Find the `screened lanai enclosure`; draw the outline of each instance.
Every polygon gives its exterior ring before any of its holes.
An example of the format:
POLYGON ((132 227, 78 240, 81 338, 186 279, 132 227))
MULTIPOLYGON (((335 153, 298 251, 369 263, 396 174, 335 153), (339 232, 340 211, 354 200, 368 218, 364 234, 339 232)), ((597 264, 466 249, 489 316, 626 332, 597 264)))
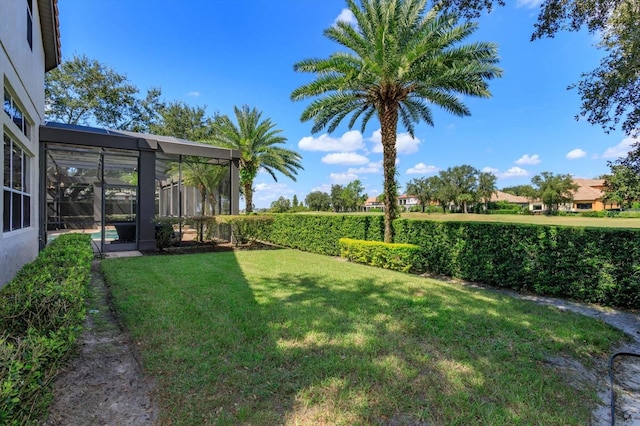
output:
POLYGON ((159 225, 163 217, 182 218, 235 214, 239 212, 238 151, 170 137, 55 123, 48 123, 40 128, 41 169, 47 172, 42 174, 41 189, 41 241, 45 242, 64 232, 90 232, 96 249, 103 252, 131 250, 152 250, 156 248, 156 238, 159 225))

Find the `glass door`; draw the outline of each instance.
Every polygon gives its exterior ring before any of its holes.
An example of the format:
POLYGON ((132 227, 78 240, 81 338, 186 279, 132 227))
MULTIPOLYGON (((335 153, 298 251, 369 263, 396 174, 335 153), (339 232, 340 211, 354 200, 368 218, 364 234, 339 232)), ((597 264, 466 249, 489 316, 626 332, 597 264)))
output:
POLYGON ((138 156, 130 152, 125 153, 113 150, 105 150, 103 154, 102 174, 103 180, 102 203, 103 219, 101 234, 103 251, 114 251, 137 250, 138 235, 137 212, 137 193, 138 181, 137 177, 138 156))

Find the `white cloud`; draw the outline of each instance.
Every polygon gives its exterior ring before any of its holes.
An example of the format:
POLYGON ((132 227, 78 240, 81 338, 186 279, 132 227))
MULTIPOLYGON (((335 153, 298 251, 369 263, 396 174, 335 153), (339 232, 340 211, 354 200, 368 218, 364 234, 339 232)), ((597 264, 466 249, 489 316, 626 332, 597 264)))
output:
POLYGON ((357 23, 355 17, 350 9, 342 9, 341 13, 340 13, 336 19, 335 18, 334 24, 337 24, 337 22, 342 21, 352 25, 354 25, 357 23))
POLYGON ((582 158, 586 156, 587 155, 586 151, 583 150, 579 148, 576 148, 567 153, 566 156, 567 159, 572 160, 582 158))
POLYGON ((347 184, 357 179, 359 177, 355 174, 351 173, 331 173, 330 176, 331 181, 337 184, 347 184))
POLYGON ((526 154, 522 156, 522 157, 515 161, 515 164, 522 165, 536 165, 540 163, 541 161, 538 154, 533 154, 535 155, 530 156, 526 154))
POLYGON ((499 172, 499 169, 494 168, 486 166, 482 170, 482 172, 487 173, 491 173, 497 176, 499 172))
POLYGON ((498 177, 506 178, 515 177, 528 176, 529 174, 526 170, 519 167, 510 167, 506 172, 500 173, 498 177))
POLYGON ((277 200, 280 196, 284 196, 286 198, 291 198, 295 192, 295 191, 287 186, 287 184, 273 182, 275 183, 259 183, 254 186, 253 202, 257 208, 269 207, 273 201, 277 200))
POLYGON ((639 140, 631 137, 626 137, 628 138, 623 139, 620 143, 615 146, 607 148, 603 154, 602 154, 601 158, 609 158, 616 159, 621 157, 625 157, 630 150, 632 145, 639 140))
MULTIPOLYGON (((396 149, 398 154, 408 154, 417 152, 419 149, 420 139, 416 138, 412 138, 409 133, 398 133, 396 141, 396 149)), ((371 138, 369 140, 375 143, 372 152, 377 153, 383 153, 383 150, 381 140, 381 130, 379 129, 374 131, 371 138)))
POLYGON ((363 165, 369 163, 369 159, 362 155, 356 153, 350 152, 341 152, 339 153, 334 153, 328 154, 321 159, 322 162, 326 164, 351 165, 363 165))
POLYGON ((323 134, 316 138, 309 136, 303 137, 298 143, 298 147, 303 150, 310 151, 317 151, 328 152, 332 151, 349 152, 364 148, 363 138, 360 132, 356 130, 346 131, 340 138, 333 138, 327 134, 323 134))
POLYGON ((331 185, 329 184, 322 184, 322 185, 312 188, 311 192, 319 191, 321 192, 330 193, 331 189, 331 185))
POLYGON ((534 8, 538 6, 542 3, 542 0, 517 0, 517 4, 516 2, 517 7, 522 7, 530 9, 534 8))
POLYGON ((429 174, 438 172, 439 170, 436 166, 430 165, 426 165, 425 163, 421 162, 410 168, 409 168, 406 173, 409 174, 429 174))
POLYGON ((202 94, 198 91, 191 91, 187 93, 188 96, 193 97, 198 97, 202 94))
POLYGON ((355 168, 349 168, 347 173, 362 174, 373 174, 382 173, 383 169, 382 168, 382 161, 377 162, 371 162, 363 167, 355 168))

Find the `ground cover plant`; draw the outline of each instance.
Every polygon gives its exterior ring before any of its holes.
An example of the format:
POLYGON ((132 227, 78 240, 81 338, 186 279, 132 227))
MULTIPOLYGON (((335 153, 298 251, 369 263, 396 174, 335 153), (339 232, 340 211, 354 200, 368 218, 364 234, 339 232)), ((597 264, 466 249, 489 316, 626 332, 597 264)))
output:
POLYGON ((85 303, 93 253, 88 235, 66 234, 53 241, 41 252, 35 260, 23 266, 16 276, 0 292, 0 425, 40 424, 39 419, 45 415, 51 398, 51 382, 72 350, 85 316, 85 303))
POLYGON ((595 390, 587 383, 573 383, 549 365, 547 359, 572 358, 589 365, 593 356, 603 357, 622 334, 591 319, 503 296, 426 279, 422 277, 345 262, 332 257, 285 249, 102 260, 102 267, 117 310, 141 352, 144 369, 156 379, 160 424, 415 424, 587 424, 595 402, 595 390))

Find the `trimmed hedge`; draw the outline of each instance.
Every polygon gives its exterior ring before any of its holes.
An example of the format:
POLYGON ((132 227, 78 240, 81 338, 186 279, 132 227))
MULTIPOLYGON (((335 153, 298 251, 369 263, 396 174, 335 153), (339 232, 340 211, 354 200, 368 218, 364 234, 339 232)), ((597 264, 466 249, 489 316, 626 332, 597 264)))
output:
POLYGON ((623 307, 636 308, 640 307, 640 229, 594 228, 521 224, 466 222, 437 222, 399 219, 395 223, 396 241, 421 245, 425 250, 425 269, 436 273, 495 286, 534 292, 538 294, 565 297, 586 302, 623 307))
MULTIPOLYGON (((640 305, 640 229, 594 228, 524 224, 444 221, 399 219, 394 222, 395 242, 413 244, 422 247, 422 263, 426 271, 494 286, 612 306, 637 309, 640 305)), ((383 241, 384 217, 375 215, 282 215, 275 215, 273 223, 260 238, 280 245, 328 255, 339 255, 339 238, 347 238, 374 241, 383 241)))
POLYGON ((384 217, 379 215, 339 215, 279 214, 273 215, 274 221, 268 228, 264 228, 259 238, 279 245, 322 254, 336 256, 340 255, 339 238, 348 238, 379 241, 383 240, 384 232, 384 217))
POLYGON ((420 246, 409 244, 389 243, 342 238, 339 240, 340 252, 340 256, 354 262, 404 272, 417 272, 421 271, 422 250, 420 246))
POLYGON ((24 266, 15 277, 0 292, 0 382, 0 424, 16 425, 21 424, 38 424, 37 420, 45 414, 51 398, 50 384, 57 371, 74 344, 85 318, 85 304, 93 255, 89 234, 65 234, 52 241, 38 256, 34 261, 24 266))

